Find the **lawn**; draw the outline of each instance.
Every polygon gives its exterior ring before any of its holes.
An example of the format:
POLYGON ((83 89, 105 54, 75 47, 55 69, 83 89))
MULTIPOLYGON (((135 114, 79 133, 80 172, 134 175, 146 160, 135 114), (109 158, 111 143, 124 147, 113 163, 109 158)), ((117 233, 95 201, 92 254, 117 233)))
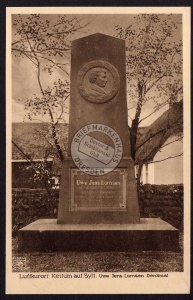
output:
POLYGON ((40 252, 23 253, 17 251, 17 237, 13 238, 13 271, 16 272, 183 272, 183 251, 182 246, 183 242, 183 234, 180 233, 180 252, 112 252, 40 252))

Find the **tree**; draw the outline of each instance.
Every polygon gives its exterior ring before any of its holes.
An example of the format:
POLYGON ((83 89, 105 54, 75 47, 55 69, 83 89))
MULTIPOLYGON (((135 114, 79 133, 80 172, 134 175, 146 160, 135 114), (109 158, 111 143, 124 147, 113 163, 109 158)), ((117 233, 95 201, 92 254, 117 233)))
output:
MULTIPOLYGON (((146 156, 140 156, 141 151, 151 143, 158 140, 154 147, 153 152, 157 151, 158 143, 160 148, 168 135, 182 127, 182 105, 178 105, 178 119, 175 118, 175 104, 180 104, 182 101, 182 52, 181 29, 181 20, 179 15, 168 15, 142 14, 135 17, 135 22, 124 28, 116 25, 117 37, 121 38, 126 40, 126 57, 128 88, 128 95, 130 103, 129 114, 131 121, 129 125, 131 150, 131 155, 134 161, 139 165, 137 178, 139 183, 141 169, 142 165, 149 158, 146 156), (162 121, 145 132, 143 139, 139 139, 139 128, 144 121, 151 117, 162 108, 167 107, 169 104, 169 109, 162 121), (151 106, 152 110, 148 114, 144 116, 143 112, 145 108, 151 106), (131 111, 135 111, 132 118, 131 111)), ((61 145, 58 132, 60 129, 58 125, 61 119, 65 109, 65 102, 69 95, 69 78, 67 77, 69 61, 70 47, 71 40, 76 32, 81 31, 84 27, 88 25, 84 20, 66 16, 59 16, 56 18, 49 18, 43 15, 36 15, 24 16, 18 15, 13 21, 15 36, 12 45, 12 51, 14 55, 19 56, 29 60, 36 70, 37 81, 39 86, 40 93, 29 98, 25 102, 26 111, 30 119, 40 116, 48 115, 50 122, 50 128, 52 137, 52 141, 43 136, 55 151, 62 162, 64 158, 65 151, 61 145), (47 86, 44 79, 49 73, 50 75, 57 70, 66 75, 66 79, 55 82, 51 85, 47 86)))
POLYGON ((138 184, 140 180, 141 169, 144 162, 149 159, 145 155, 141 162, 139 152, 144 145, 159 139, 159 143, 155 143, 156 145, 153 151, 157 151, 157 146, 162 147, 165 140, 168 135, 173 130, 182 128, 183 120, 182 105, 179 106, 177 120, 174 115, 174 109, 171 107, 176 103, 181 103, 183 90, 182 85, 182 51, 181 28, 181 21, 179 16, 169 15, 142 14, 135 17, 135 25, 132 24, 125 28, 116 25, 117 37, 121 38, 126 40, 126 64, 127 68, 128 92, 131 108, 128 110, 134 110, 134 114, 133 118, 129 115, 131 122, 129 129, 130 133, 131 155, 135 162, 139 163, 137 178, 138 184), (169 109, 164 118, 164 122, 161 122, 160 126, 151 127, 151 132, 148 131, 139 144, 138 137, 138 130, 144 120, 145 120, 169 104, 169 109), (152 110, 146 116, 142 116, 143 109, 151 104, 152 110))
POLYGON ((60 159, 63 162, 64 154, 58 136, 58 124, 62 117, 65 109, 65 102, 69 95, 69 83, 67 67, 69 64, 69 58, 71 42, 73 35, 83 29, 87 24, 81 19, 78 20, 76 17, 68 17, 64 15, 60 15, 55 18, 51 18, 47 15, 31 14, 33 15, 20 15, 14 16, 13 24, 14 32, 14 36, 12 44, 12 53, 17 57, 21 57, 30 61, 35 68, 36 76, 39 89, 39 95, 34 94, 31 98, 24 99, 25 108, 30 120, 34 120, 38 117, 42 118, 43 116, 47 115, 50 121, 51 134, 53 141, 48 141, 52 146, 52 142, 60 159), (61 72, 62 76, 66 75, 66 79, 64 80, 59 79, 50 86, 46 85, 47 76, 57 71, 61 72))
POLYGON ((69 96, 69 76, 68 71, 71 43, 74 34, 82 30, 87 24, 84 20, 62 15, 54 18, 46 15, 31 14, 33 15, 15 15, 13 18, 13 31, 14 33, 12 45, 12 52, 16 60, 19 58, 30 61, 35 73, 34 72, 39 89, 39 93, 21 100, 24 104, 29 120, 37 120, 42 122, 42 117, 46 116, 49 121, 49 133, 39 132, 40 136, 46 141, 48 146, 45 150, 44 160, 42 162, 34 163, 33 158, 28 156, 22 149, 22 145, 17 145, 17 141, 12 141, 13 145, 19 149, 22 156, 30 163, 29 167, 34 175, 32 180, 42 180, 47 191, 50 197, 49 187, 49 183, 51 175, 46 166, 47 159, 49 155, 57 157, 62 162, 66 151, 64 143, 61 142, 61 132, 62 128, 59 123, 63 116, 65 109, 65 102, 69 96), (47 80, 48 76, 57 72, 61 74, 60 78, 52 83, 48 85, 47 80))

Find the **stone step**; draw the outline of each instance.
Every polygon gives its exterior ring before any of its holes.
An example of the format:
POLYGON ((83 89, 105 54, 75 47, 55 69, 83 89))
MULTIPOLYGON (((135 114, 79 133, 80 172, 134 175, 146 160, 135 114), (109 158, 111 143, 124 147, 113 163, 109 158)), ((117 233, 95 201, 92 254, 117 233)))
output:
POLYGON ((40 251, 44 252, 51 251, 91 251, 119 251, 123 252, 140 251, 179 251, 179 231, 168 223, 158 218, 141 218, 139 224, 57 224, 57 219, 40 219, 19 230, 18 234, 19 244, 19 252, 25 252, 40 251))

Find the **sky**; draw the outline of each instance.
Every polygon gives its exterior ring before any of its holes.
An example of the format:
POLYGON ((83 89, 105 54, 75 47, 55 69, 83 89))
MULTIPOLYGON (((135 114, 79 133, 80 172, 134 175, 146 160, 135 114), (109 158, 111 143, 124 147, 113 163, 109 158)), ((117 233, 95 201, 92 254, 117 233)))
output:
MULTIPOLYGON (((12 121, 15 122, 29 121, 25 116, 27 111, 24 111, 24 106, 22 102, 23 99, 30 98, 34 94, 39 94, 39 89, 37 79, 37 74, 35 69, 33 65, 29 60, 24 58, 20 58, 12 56, 12 121)), ((92 34, 97 32, 113 36, 117 35, 115 26, 117 25, 125 27, 129 24, 133 24, 137 26, 135 19, 134 20, 135 15, 128 14, 122 15, 124 14, 103 15, 105 14, 95 15, 73 15, 79 18, 84 18, 84 21, 90 24, 80 32, 74 35, 73 39, 75 39, 92 34)), ((58 71, 50 76, 46 76, 43 80, 43 84, 47 86, 59 78, 64 78, 67 76, 63 73, 58 71)), ((162 114, 166 107, 143 122, 143 126, 147 126, 153 122, 158 116, 162 114)), ((147 105, 143 111, 142 116, 143 117, 147 115, 151 112, 152 108, 147 105)), ((68 122, 69 118, 69 114, 65 112, 64 117, 64 121, 68 122)), ((58 16, 56 15, 49 15, 53 20, 58 16)), ((14 36, 15 31, 13 26, 12 32, 14 36)), ((40 15, 43 19, 48 16, 40 15)), ((70 62, 68 66, 68 71, 70 71, 70 62)), ((68 110, 69 104, 67 101, 67 112, 68 110)), ((128 100, 128 107, 129 105, 129 98, 128 100)), ((17 15, 14 16, 17 18, 17 15)))

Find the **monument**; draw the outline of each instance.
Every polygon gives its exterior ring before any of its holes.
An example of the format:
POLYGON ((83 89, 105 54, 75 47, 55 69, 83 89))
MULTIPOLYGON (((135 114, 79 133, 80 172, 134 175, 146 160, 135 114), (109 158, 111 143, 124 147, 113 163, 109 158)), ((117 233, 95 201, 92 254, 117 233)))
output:
POLYGON ((101 34, 95 34, 90 36, 76 40, 72 43, 71 66, 71 85, 69 131, 68 140, 68 157, 64 160, 62 174, 60 189, 60 200, 58 214, 58 223, 69 224, 117 224, 140 223, 140 218, 134 172, 134 165, 130 155, 130 151, 127 112, 126 87, 125 46, 123 40, 101 34))
POLYGON ((32 223, 19 231, 20 249, 51 250, 101 251, 178 250, 179 246, 179 233, 175 228, 158 218, 150 219, 140 219, 139 208, 134 170, 134 163, 130 155, 130 148, 127 113, 126 80, 125 51, 125 44, 124 40, 97 33, 83 38, 78 39, 72 42, 71 62, 70 103, 70 109, 67 157, 64 159, 60 186, 60 196, 57 220, 49 219, 42 219, 32 223))

